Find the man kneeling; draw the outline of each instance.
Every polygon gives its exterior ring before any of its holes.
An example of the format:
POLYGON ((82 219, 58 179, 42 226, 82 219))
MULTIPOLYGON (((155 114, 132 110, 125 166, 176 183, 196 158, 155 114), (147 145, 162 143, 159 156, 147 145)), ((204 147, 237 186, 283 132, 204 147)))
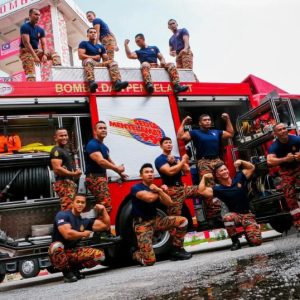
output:
POLYGON ((247 238, 251 246, 257 246, 261 245, 261 233, 255 219, 255 215, 251 214, 247 188, 245 184, 246 180, 252 175, 255 169, 254 165, 248 162, 241 160, 237 160, 234 164, 235 167, 240 167, 241 165, 245 168, 233 178, 230 177, 228 169, 223 162, 219 163, 215 165, 215 175, 220 184, 219 186, 210 187, 206 187, 206 179, 213 179, 213 174, 209 173, 203 175, 199 188, 199 192, 205 197, 216 197, 226 204, 230 212, 223 216, 223 221, 229 237, 230 237, 233 243, 231 249, 233 251, 241 248, 240 242, 238 238, 238 234, 236 230, 236 226, 243 226, 247 238))
POLYGON ((131 190, 132 204, 132 211, 134 219, 133 225, 137 238, 139 250, 133 253, 133 259, 137 261, 142 265, 147 266, 152 266, 156 261, 152 243, 153 235, 155 231, 172 231, 176 228, 176 232, 173 238, 171 256, 171 260, 186 260, 191 258, 192 254, 185 251, 183 247, 184 237, 186 233, 188 222, 186 218, 181 216, 171 216, 161 217, 157 215, 156 208, 160 202, 167 207, 174 205, 171 199, 163 190, 152 183, 154 179, 154 170, 151 164, 147 163, 140 168, 140 175, 142 182, 133 186, 131 190))
POLYGON ((77 247, 79 241, 83 238, 89 238, 91 231, 106 231, 110 226, 110 218, 103 205, 98 204, 94 207, 102 216, 101 220, 97 219, 95 220, 80 217, 82 212, 86 206, 86 197, 82 194, 76 194, 72 200, 73 210, 61 211, 56 215, 53 230, 53 243, 49 246, 48 254, 51 262, 55 268, 62 271, 65 278, 64 282, 74 282, 79 279, 83 279, 84 275, 80 273, 80 270, 84 268, 91 268, 103 262, 105 258, 104 253, 102 250, 86 247, 81 248, 77 247))

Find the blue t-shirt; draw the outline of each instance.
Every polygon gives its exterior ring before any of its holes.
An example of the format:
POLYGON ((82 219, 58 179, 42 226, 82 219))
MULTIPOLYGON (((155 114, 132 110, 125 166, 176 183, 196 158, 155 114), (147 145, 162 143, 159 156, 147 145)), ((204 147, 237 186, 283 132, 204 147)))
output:
POLYGON ((103 20, 99 18, 95 18, 92 23, 94 25, 92 26, 99 25, 100 25, 100 34, 99 39, 101 42, 101 39, 105 36, 110 35, 109 31, 109 27, 108 26, 103 20))
POLYGON ((213 187, 213 194, 228 206, 229 212, 234 212, 238 213, 246 210, 250 210, 250 206, 248 196, 248 191, 247 187, 245 183, 247 179, 243 172, 239 172, 236 177, 232 178, 232 182, 231 186, 226 186, 221 184, 213 187))
MULTIPOLYGON (((273 142, 269 148, 268 153, 271 154, 275 154, 277 158, 281 158, 286 157, 288 153, 290 153, 294 154, 300 150, 300 137, 292 135, 288 135, 289 138, 287 143, 285 144, 281 143, 278 138, 273 142)), ((287 162, 280 164, 280 168, 294 169, 299 166, 300 163, 295 160, 292 162, 287 162)))
POLYGON ((140 62, 141 63, 145 62, 152 63, 157 63, 157 56, 160 51, 157 46, 148 46, 148 47, 143 49, 137 50, 135 51, 138 57, 138 59, 140 62))
MULTIPOLYGON (((163 183, 164 184, 168 186, 177 186, 182 185, 181 175, 181 171, 180 171, 176 174, 172 176, 169 176, 165 174, 160 171, 160 168, 166 164, 169 164, 170 166, 174 166, 174 164, 171 164, 168 160, 168 156, 161 154, 160 156, 156 158, 155 162, 155 166, 162 179, 163 183)), ((176 160, 181 160, 181 158, 179 157, 175 157, 176 160)))
POLYGON ((169 46, 172 46, 175 51, 178 51, 183 49, 184 47, 184 43, 183 36, 188 35, 189 37, 189 32, 184 28, 180 29, 178 29, 177 33, 172 35, 171 38, 169 40, 169 46))
MULTIPOLYGON (((104 46, 100 44, 95 44, 95 45, 88 41, 81 41, 78 47, 80 49, 85 49, 86 51, 86 55, 94 56, 96 55, 100 55, 100 59, 101 57, 102 59, 102 55, 106 53, 106 50, 104 46)), ((100 62, 101 59, 99 60, 94 60, 100 62)))
MULTIPOLYGON (((21 26, 20 31, 21 36, 24 34, 29 35, 30 43, 33 49, 38 49, 38 44, 40 39, 45 37, 45 31, 41 27, 37 25, 33 26, 29 21, 21 26)), ((24 44, 21 37, 21 40, 20 46, 21 48, 25 48, 24 44)))
POLYGON ((193 130, 189 131, 192 140, 196 149, 197 155, 196 155, 198 160, 202 158, 203 157, 212 155, 215 156, 219 156, 219 150, 223 133, 223 131, 219 130, 204 130, 198 129, 200 130, 193 130))
POLYGON ((132 210, 132 213, 134 218, 139 217, 146 221, 148 221, 154 219, 157 213, 156 211, 156 207, 157 207, 159 203, 159 202, 158 198, 156 201, 149 203, 142 200, 136 197, 136 194, 141 191, 145 191, 152 192, 149 187, 143 184, 144 183, 140 183, 135 185, 131 187, 132 210))
POLYGON ((74 216, 71 209, 66 211, 62 211, 60 212, 56 215, 53 228, 52 239, 53 242, 59 241, 63 243, 65 247, 65 249, 68 249, 75 248, 80 240, 66 240, 59 231, 58 228, 59 226, 67 224, 70 224, 72 229, 78 232, 83 232, 86 230, 92 231, 92 228, 94 224, 95 220, 86 218, 78 217, 74 216))
POLYGON ((97 152, 101 153, 104 159, 108 160, 109 156, 109 150, 107 146, 103 143, 102 143, 95 138, 94 138, 87 144, 85 154, 85 158, 86 170, 85 174, 87 175, 92 174, 106 174, 106 169, 101 167, 99 164, 90 158, 90 154, 97 152))

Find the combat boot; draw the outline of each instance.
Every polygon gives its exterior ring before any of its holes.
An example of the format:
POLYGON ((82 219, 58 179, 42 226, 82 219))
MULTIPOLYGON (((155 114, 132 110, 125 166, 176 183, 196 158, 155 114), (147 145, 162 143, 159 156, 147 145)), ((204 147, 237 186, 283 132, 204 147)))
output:
POLYGON ((64 282, 69 283, 73 282, 77 282, 78 279, 77 278, 73 272, 73 271, 69 269, 66 269, 62 271, 62 272, 64 276, 64 282))
POLYGON ((183 86, 179 84, 175 84, 173 88, 174 93, 176 94, 181 92, 185 92, 187 91, 189 87, 187 86, 183 86))
POLYGON ((116 82, 114 84, 114 89, 116 92, 120 92, 123 89, 127 88, 127 87, 129 83, 126 81, 116 80, 116 82))
POLYGON ((241 245, 239 240, 238 235, 235 235, 231 237, 232 242, 231 251, 235 251, 241 249, 241 245))
POLYGON ((85 279, 85 275, 80 272, 80 270, 76 269, 77 270, 72 270, 74 275, 75 275, 78 280, 85 279))
POLYGON ((97 82, 93 81, 89 81, 90 92, 93 93, 95 93, 98 88, 98 86, 97 82))
POLYGON ((171 260, 176 260, 174 261, 181 260, 187 260, 191 258, 192 258, 192 254, 188 252, 183 248, 182 248, 179 246, 172 246, 171 254, 170 259, 171 260))
POLYGON ((154 90, 153 85, 151 82, 148 82, 146 85, 146 90, 149 94, 153 93, 154 90))
POLYGON ((108 231, 96 232, 94 232, 93 239, 96 243, 99 238, 101 241, 111 242, 115 242, 116 243, 121 241, 123 239, 119 236, 116 236, 112 234, 110 230, 106 230, 108 231))

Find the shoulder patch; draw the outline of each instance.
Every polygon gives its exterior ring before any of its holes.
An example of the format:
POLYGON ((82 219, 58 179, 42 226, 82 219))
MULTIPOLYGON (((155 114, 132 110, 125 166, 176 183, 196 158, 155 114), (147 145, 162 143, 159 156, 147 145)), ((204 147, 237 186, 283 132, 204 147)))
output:
POLYGON ((102 51, 102 49, 100 47, 98 51, 99 51, 100 54, 102 51))
POLYGON ((59 156, 59 154, 57 150, 54 152, 54 156, 57 156, 55 157, 59 156))
POLYGON ((59 224, 64 222, 66 220, 62 219, 59 219, 57 223, 59 224))

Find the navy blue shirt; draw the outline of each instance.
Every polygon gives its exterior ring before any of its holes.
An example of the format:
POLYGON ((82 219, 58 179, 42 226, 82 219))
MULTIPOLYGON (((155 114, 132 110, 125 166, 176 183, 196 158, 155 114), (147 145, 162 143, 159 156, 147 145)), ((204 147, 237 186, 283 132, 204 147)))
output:
POLYGON ((203 157, 211 155, 215 156, 219 156, 219 150, 223 133, 223 131, 219 130, 204 130, 198 129, 200 130, 193 130, 189 131, 192 140, 196 149, 197 154, 196 155, 198 160, 202 158, 203 157))
POLYGON ((78 217, 74 216, 71 209, 66 211, 62 211, 57 214, 55 218, 53 229, 52 240, 54 242, 58 241, 63 243, 65 247, 65 249, 75 248, 80 240, 66 240, 59 231, 58 227, 66 224, 70 224, 71 225, 71 229, 76 231, 79 232, 83 232, 86 230, 92 231, 92 228, 94 224, 95 220, 86 218, 78 217))
POLYGON ((184 43, 183 36, 184 36, 188 35, 189 37, 189 32, 184 28, 180 29, 178 29, 177 33, 172 36, 169 40, 169 46, 172 46, 175 51, 178 51, 183 49, 184 47, 184 43))
MULTIPOLYGON (((21 36, 24 34, 29 35, 29 37, 30 43, 33 49, 38 49, 38 44, 40 39, 45 37, 45 32, 41 27, 37 25, 33 26, 29 21, 21 26, 20 31, 21 36)), ((24 44, 21 37, 21 40, 20 46, 21 48, 25 48, 24 44)))
POLYGON ((105 36, 110 35, 109 31, 109 27, 108 26, 103 20, 99 18, 95 18, 92 23, 94 27, 96 25, 100 25, 100 33, 99 40, 100 40, 105 36))
POLYGON ((145 62, 152 63, 157 63, 157 56, 160 51, 157 46, 148 46, 148 47, 143 49, 137 50, 135 51, 138 57, 138 59, 140 62, 141 63, 145 62))
MULTIPOLYGON (((174 166, 174 164, 171 164, 168 160, 168 156, 161 154, 160 156, 156 158, 155 162, 155 166, 162 179, 163 183, 164 184, 168 186, 175 186, 182 185, 181 175, 181 171, 180 171, 172 176, 169 176, 165 174, 160 171, 160 168, 166 164, 169 164, 170 166, 174 166)), ((176 160, 181 160, 181 158, 179 157, 175 157, 176 160)))
POLYGON ((152 192, 149 187, 143 184, 144 183, 140 183, 135 185, 131 187, 132 210, 133 216, 134 218, 139 217, 146 221, 148 221, 154 219, 157 213, 156 211, 156 207, 157 207, 159 203, 159 202, 158 198, 155 202, 149 203, 144 201, 136 197, 136 194, 141 191, 145 191, 152 192))
POLYGON ((99 142, 98 140, 94 138, 87 144, 85 154, 85 158, 86 170, 85 175, 92 174, 106 174, 106 169, 97 164, 95 161, 90 158, 90 154, 97 152, 101 153, 104 159, 108 160, 109 156, 109 150, 107 146, 103 143, 99 142))
MULTIPOLYGON (((300 150, 300 137, 292 135, 288 135, 289 138, 287 143, 285 144, 281 143, 278 138, 273 142, 269 148, 268 153, 271 154, 275 154, 277 158, 281 158, 286 157, 288 153, 290 153, 294 154, 300 150)), ((299 166, 299 162, 295 160, 291 162, 287 162, 280 164, 280 168, 294 169, 299 166)))
MULTIPOLYGON (((86 50, 85 54, 88 55, 93 56, 100 55, 100 56, 102 59, 102 55, 106 53, 106 50, 104 46, 100 44, 95 44, 95 45, 88 41, 81 41, 78 47, 80 49, 84 49, 86 50)), ((99 60, 93 60, 100 62, 101 59, 99 60)))
POLYGON ((247 187, 245 183, 247 179, 243 172, 239 172, 236 177, 232 178, 232 182, 231 186, 221 185, 212 187, 214 196, 218 198, 228 206, 229 212, 234 212, 238 213, 246 210, 250 210, 249 200, 247 194, 248 196, 248 191, 247 187))

